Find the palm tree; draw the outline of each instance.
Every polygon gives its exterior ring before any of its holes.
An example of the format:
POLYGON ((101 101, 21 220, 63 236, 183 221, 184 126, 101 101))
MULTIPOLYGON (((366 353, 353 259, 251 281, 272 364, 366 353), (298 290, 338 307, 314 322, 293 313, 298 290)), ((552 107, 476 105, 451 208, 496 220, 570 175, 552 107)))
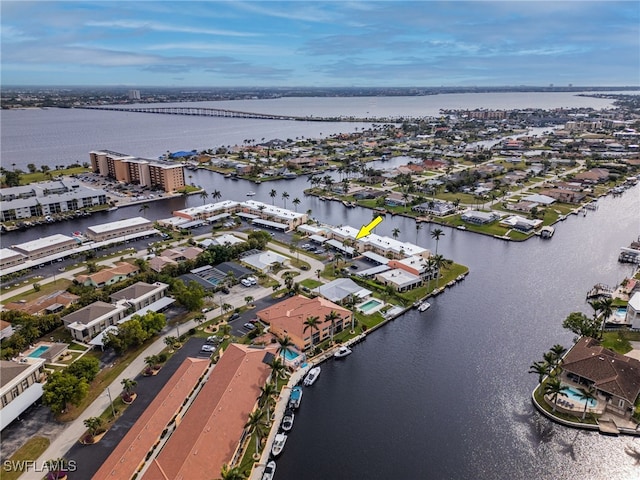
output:
POLYGON ((214 190, 212 193, 212 198, 216 201, 218 201, 221 197, 222 199, 222 193, 218 190, 214 190))
POLYGON ((144 360, 145 363, 148 367, 150 369, 154 368, 159 362, 159 357, 156 355, 152 355, 145 357, 144 360))
POLYGON ((271 377, 274 381, 276 389, 278 389, 278 384, 277 382, 279 377, 281 377, 283 373, 286 369, 286 367, 282 361, 279 357, 273 357, 272 361, 268 364, 271 370, 271 377))
POLYGON ((220 480, 246 480, 246 477, 237 466, 235 467, 231 467, 227 464, 223 464, 221 471, 221 475, 220 480))
POLYGON ((137 385, 137 383, 135 380, 127 378, 123 378, 121 382, 124 391, 127 398, 130 399, 134 390, 137 385))
POLYGON ((314 345, 314 338, 313 336, 314 330, 318 332, 319 330, 319 316, 309 316, 304 322, 304 327, 303 332, 306 332, 309 328, 311 331, 311 351, 313 351, 314 345))
POLYGON ((292 348, 295 344, 291 341, 291 338, 287 335, 286 335, 282 338, 278 338, 278 342, 279 346, 278 345, 277 353, 280 354, 283 359, 287 356, 285 355, 290 352, 292 348))
POLYGON ((251 304, 253 302, 254 298, 253 296, 247 296, 243 298, 247 304, 247 306, 251 304))
POLYGON ((335 320, 341 318, 339 314, 335 311, 331 310, 329 314, 325 315, 325 321, 329 321, 331 322, 330 331, 330 343, 333 344, 333 339, 335 327, 335 320))
POLYGON ((261 392, 261 400, 263 404, 266 414, 267 418, 267 422, 270 422, 270 405, 274 395, 276 395, 278 392, 275 387, 275 385, 271 382, 267 382, 264 386, 260 388, 261 392))
POLYGON ((293 199, 292 203, 294 206, 296 214, 297 212, 297 207, 301 202, 301 200, 297 197, 293 199))
POLYGON ((586 416, 586 411, 588 406, 591 400, 597 400, 596 393, 596 388, 592 385, 587 386, 589 387, 583 388, 579 388, 579 396, 580 400, 584 401, 584 408, 582 418, 583 421, 586 416))
POLYGON ((442 255, 436 255, 432 257, 433 259, 433 264, 436 269, 437 273, 436 274, 436 290, 439 286, 439 283, 440 271, 447 261, 442 255))
POLYGON ((420 229, 421 231, 422 225, 420 223, 416 222, 416 227, 415 225, 416 233, 416 245, 418 242, 418 236, 420 229))
POLYGON ((613 313, 613 307, 612 309, 613 299, 611 298, 606 298, 600 301, 600 309, 602 320, 600 328, 600 338, 602 338, 606 321, 613 313))
POLYGON ((150 207, 147 203, 143 203, 139 208, 139 212, 142 212, 144 216, 146 213, 146 212, 150 207))
POLYGON ((92 438, 96 436, 101 427, 103 423, 102 418, 98 417, 89 417, 83 421, 85 426, 89 431, 89 433, 92 438))
POLYGON ((439 240, 441 237, 445 235, 443 231, 444 230, 439 229, 434 229, 431 233, 431 237, 435 239, 436 241, 436 247, 435 254, 437 257, 438 252, 438 248, 439 240))
POLYGON ((544 386, 544 393, 550 396, 554 404, 553 408, 553 412, 556 412, 557 402, 558 396, 567 396, 565 392, 570 388, 566 385, 562 385, 560 379, 556 377, 551 377, 544 386))
POLYGON ((566 353, 567 349, 561 345, 560 344, 556 344, 550 349, 550 353, 554 354, 553 355, 554 360, 553 364, 554 368, 560 366, 562 362, 563 355, 566 353))
POLYGON ((394 228, 392 231, 392 235, 394 239, 397 239, 399 235, 400 231, 400 229, 398 228, 394 228))
POLYGON ((272 205, 274 205, 274 200, 277 195, 277 191, 274 189, 272 189, 269 194, 269 195, 272 199, 272 205))
POLYGON ((203 200, 203 205, 204 205, 206 200, 209 196, 210 195, 206 192, 203 188, 199 194, 200 198, 204 199, 203 200))
POLYGON ((538 361, 533 363, 530 367, 528 373, 534 373, 538 375, 538 380, 540 385, 545 377, 550 374, 551 366, 546 362, 542 361, 538 361))
POLYGON ((287 207, 287 203, 286 205, 287 200, 290 196, 288 192, 286 192, 286 191, 282 193, 282 197, 284 205, 284 209, 288 208, 287 207))
POLYGON ((255 433, 256 447, 255 451, 257 455, 260 450, 260 442, 264 436, 266 432, 266 427, 267 425, 264 420, 265 412, 258 408, 251 413, 247 422, 244 427, 248 429, 249 436, 250 435, 255 433))

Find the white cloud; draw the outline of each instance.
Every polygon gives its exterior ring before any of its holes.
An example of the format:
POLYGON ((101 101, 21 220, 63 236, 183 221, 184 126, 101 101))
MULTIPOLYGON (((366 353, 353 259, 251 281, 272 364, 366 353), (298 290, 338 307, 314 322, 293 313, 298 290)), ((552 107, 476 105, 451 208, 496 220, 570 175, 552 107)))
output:
POLYGON ((256 37, 262 35, 254 32, 244 32, 228 30, 207 28, 203 28, 187 26, 172 25, 148 21, 122 20, 116 21, 90 21, 85 24, 90 27, 98 27, 122 29, 137 30, 149 30, 161 32, 187 33, 192 34, 197 34, 221 36, 242 37, 256 37))

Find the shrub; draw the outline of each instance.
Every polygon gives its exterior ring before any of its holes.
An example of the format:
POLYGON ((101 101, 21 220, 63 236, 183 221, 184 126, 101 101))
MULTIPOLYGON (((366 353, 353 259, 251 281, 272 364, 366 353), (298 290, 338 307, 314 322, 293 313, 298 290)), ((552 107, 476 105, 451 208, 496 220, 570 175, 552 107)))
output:
POLYGON ((195 328, 191 328, 190 330, 189 328, 188 334, 191 335, 191 336, 196 334, 196 330, 195 328))
POLYGON ((163 363, 167 361, 167 354, 163 352, 158 355, 158 361, 161 363, 163 363))

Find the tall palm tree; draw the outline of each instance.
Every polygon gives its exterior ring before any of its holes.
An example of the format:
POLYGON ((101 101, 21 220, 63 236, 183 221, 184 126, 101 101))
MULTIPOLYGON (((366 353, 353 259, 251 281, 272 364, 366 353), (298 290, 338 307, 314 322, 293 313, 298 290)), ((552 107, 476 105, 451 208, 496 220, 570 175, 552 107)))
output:
POLYGON ((269 194, 269 195, 272 199, 272 205, 274 205, 275 199, 275 198, 277 195, 277 191, 274 189, 272 189, 269 194))
POLYGON ((130 397, 134 390, 137 385, 137 383, 135 380, 127 378, 123 378, 121 382, 124 391, 127 396, 130 397))
POLYGON ((251 413, 247 422, 244 427, 248 429, 248 435, 255 434, 256 446, 255 451, 257 455, 260 450, 260 442, 265 435, 267 425, 264 419, 265 415, 264 411, 258 408, 251 413))
POLYGON ((563 356, 567 351, 567 349, 563 346, 559 344, 555 344, 550 350, 550 353, 552 353, 554 358, 554 367, 557 367, 561 365, 563 356))
POLYGON ((225 463, 222 467, 220 475, 221 475, 220 480, 246 480, 246 476, 243 474, 238 466, 232 467, 225 463))
POLYGON ((435 254, 437 257, 438 252, 438 248, 439 240, 441 237, 445 235, 445 234, 442 229, 437 228, 439 229, 434 229, 431 233, 431 237, 435 239, 436 241, 436 247, 435 254))
POLYGON ((221 197, 222 199, 222 193, 218 190, 214 190, 212 193, 212 198, 216 201, 218 201, 221 197))
POLYGON ((335 311, 331 310, 329 314, 325 315, 325 321, 329 321, 331 323, 330 328, 330 343, 333 344, 333 339, 335 328, 335 321, 340 318, 341 318, 339 314, 335 311))
POLYGON ((287 203, 286 203, 288 198, 290 197, 289 193, 285 191, 286 192, 283 192, 281 196, 282 196, 283 201, 284 205, 284 209, 288 208, 287 207, 287 203))
POLYGON ((392 231, 392 235, 394 239, 397 239, 400 233, 400 229, 396 227, 392 231))
POLYGON ((558 396, 567 396, 565 392, 570 388, 566 385, 562 385, 560 379, 556 377, 551 377, 544 386, 544 393, 550 396, 554 404, 553 408, 553 412, 556 412, 558 396))
POLYGON ((606 321, 613 313, 613 298, 606 298, 600 301, 600 310, 602 321, 600 327, 600 338, 602 338, 606 321))
POLYGON ((433 264, 436 269, 437 273, 436 274, 436 290, 439 286, 439 282, 440 272, 442 268, 446 263, 448 261, 441 255, 437 255, 436 253, 436 255, 432 257, 433 261, 433 264))
POLYGON ((203 188, 199 194, 200 198, 204 199, 203 200, 203 205, 205 204, 206 200, 209 196, 205 189, 204 190, 203 188))
POLYGON ((550 365, 546 362, 542 361, 537 361, 532 364, 529 369, 528 373, 534 373, 538 375, 538 380, 541 385, 543 380, 546 376, 550 374, 551 369, 550 365))
POLYGON ((319 330, 319 316, 308 316, 304 322, 304 327, 303 332, 306 332, 309 328, 311 331, 311 351, 313 351, 314 345, 314 340, 313 333, 314 335, 314 330, 318 332, 319 330))
POLYGON ((592 385, 590 385, 586 388, 579 388, 579 396, 580 400, 584 401, 584 408, 582 418, 583 421, 586 416, 586 412, 588 405, 591 400, 597 400, 596 393, 596 388, 592 385))
POLYGON ((273 357, 272 361, 268 364, 271 370, 271 377, 275 384, 276 389, 278 389, 278 378, 282 376, 283 373, 286 369, 286 367, 282 361, 279 357, 273 357))
POLYGON ((264 407, 266 414, 267 422, 270 422, 270 405, 272 400, 274 396, 278 393, 273 382, 267 382, 264 386, 260 388, 261 392, 261 402, 264 407))
POLYGON ((147 203, 143 203, 139 208, 139 212, 142 212, 144 216, 146 213, 146 212, 150 207, 147 203))
POLYGON ((297 212, 297 207, 301 202, 301 200, 297 197, 293 199, 292 203, 294 206, 296 214, 297 212))
POLYGON ((291 341, 291 338, 287 335, 286 335, 282 338, 278 338, 278 342, 279 346, 278 347, 277 352, 283 359, 287 356, 285 355, 290 352, 292 348, 295 344, 291 341))
POLYGON ((421 231, 422 225, 420 223, 416 222, 416 227, 415 225, 416 233, 416 240, 415 242, 417 245, 418 241, 418 236, 420 229, 421 231))

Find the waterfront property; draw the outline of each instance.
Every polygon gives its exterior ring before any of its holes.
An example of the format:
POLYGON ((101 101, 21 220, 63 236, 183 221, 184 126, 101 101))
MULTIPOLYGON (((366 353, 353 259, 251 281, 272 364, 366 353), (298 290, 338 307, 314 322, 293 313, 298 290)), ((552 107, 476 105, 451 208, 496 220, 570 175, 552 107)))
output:
POLYGON ((626 323, 630 325, 632 329, 640 329, 640 292, 636 292, 630 299, 627 306, 626 315, 626 323))
POLYGON ((110 151, 90 151, 90 159, 93 172, 102 176, 112 178, 120 182, 161 189, 168 193, 172 193, 185 187, 184 172, 184 166, 179 163, 143 159, 110 151))
POLYGON ((338 278, 330 282, 320 286, 313 291, 316 291, 322 296, 330 301, 339 303, 353 295, 358 299, 362 300, 367 298, 371 295, 371 291, 360 286, 352 280, 348 278, 338 278))
POLYGON ((633 414, 635 402, 640 394, 640 361, 604 348, 596 340, 586 337, 581 337, 566 355, 563 360, 563 379, 571 385, 582 386, 592 386, 596 388, 598 401, 603 403, 603 410, 624 418, 628 418, 633 414))
POLYGON ((77 240, 68 236, 60 234, 56 234, 35 240, 12 246, 12 250, 13 250, 23 255, 26 259, 33 260, 38 259, 59 253, 64 252, 77 246, 78 244, 77 240))
POLYGON ((1 402, 0 417, 0 430, 5 428, 30 406, 41 398, 43 391, 43 385, 46 378, 44 371, 45 358, 27 356, 11 361, 0 360, 0 398, 1 402))
POLYGON ((316 345, 331 336, 332 322, 325 318, 333 312, 337 313, 339 318, 335 319, 333 327, 333 333, 338 333, 352 324, 352 312, 322 297, 308 298, 301 295, 296 295, 257 312, 258 319, 271 327, 269 331, 281 339, 287 335, 300 351, 304 351, 311 347, 311 339, 313 334, 313 345, 316 345), (317 329, 308 327, 305 331, 305 321, 310 317, 318 317, 317 329))
POLYGON ((157 457, 150 462, 142 477, 143 480, 162 480, 183 478, 193 480, 207 480, 218 477, 223 464, 232 465, 238 461, 242 453, 242 446, 248 435, 245 425, 250 414, 255 408, 263 386, 270 374, 269 363, 277 351, 275 346, 264 347, 230 344, 223 353, 206 383, 182 418, 157 457))
POLYGON ((97 242, 118 238, 125 238, 129 235, 145 232, 155 233, 152 222, 142 217, 132 217, 134 218, 125 219, 89 227, 86 232, 86 236, 90 239, 97 242))
POLYGON ((388 270, 375 275, 376 280, 384 285, 388 285, 400 292, 404 292, 420 286, 423 282, 422 278, 419 276, 397 267, 396 269, 388 270))
POLYGON ((64 212, 70 212, 85 208, 108 204, 105 190, 91 188, 81 185, 76 181, 68 179, 54 181, 35 183, 30 185, 6 188, 0 189, 0 221, 9 221, 41 216, 53 215, 64 212))

